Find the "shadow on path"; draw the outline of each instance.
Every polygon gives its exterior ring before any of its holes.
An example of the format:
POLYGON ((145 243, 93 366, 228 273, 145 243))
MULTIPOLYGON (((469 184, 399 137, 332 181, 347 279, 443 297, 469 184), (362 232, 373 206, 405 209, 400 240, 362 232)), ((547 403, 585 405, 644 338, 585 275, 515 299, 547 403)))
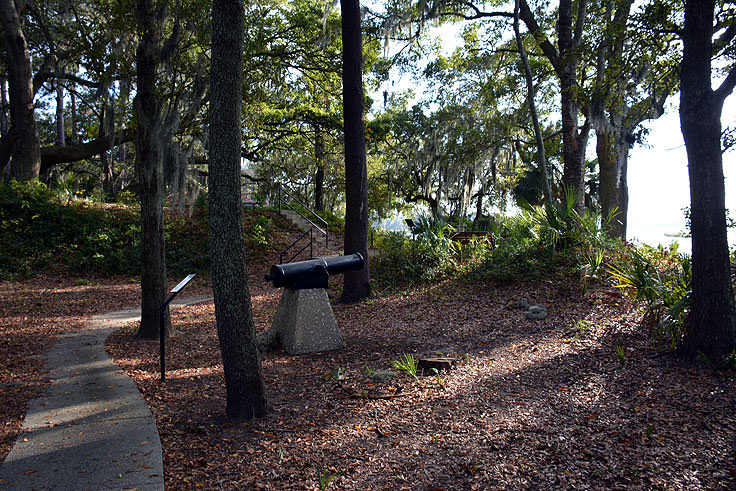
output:
MULTIPOLYGON (((43 357, 53 383, 41 397, 31 401, 16 443, 0 469, 0 485, 12 489, 24 489, 146 490, 164 490, 164 482, 161 445, 155 421, 147 404, 130 378, 112 362, 105 350, 105 339, 116 329, 141 317, 137 308, 95 316, 84 329, 62 335, 43 357)), ((185 305, 206 301, 207 296, 178 300, 175 305, 185 305)))

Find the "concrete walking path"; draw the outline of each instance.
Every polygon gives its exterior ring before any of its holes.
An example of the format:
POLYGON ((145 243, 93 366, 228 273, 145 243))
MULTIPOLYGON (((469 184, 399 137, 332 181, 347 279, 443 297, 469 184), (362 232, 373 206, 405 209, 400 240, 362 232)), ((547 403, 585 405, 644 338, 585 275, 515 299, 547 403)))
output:
MULTIPOLYGON (((72 490, 164 490, 164 483, 161 445, 155 421, 149 408, 133 381, 111 361, 105 350, 105 339, 116 329, 126 323, 140 319, 140 310, 132 309, 96 316, 91 324, 80 330, 62 335, 44 356, 52 383, 43 395, 30 402, 19 436, 12 450, 0 468, 0 488, 24 490, 41 489, 72 490)), ((183 305, 207 301, 207 297, 181 299, 175 305, 183 305)))

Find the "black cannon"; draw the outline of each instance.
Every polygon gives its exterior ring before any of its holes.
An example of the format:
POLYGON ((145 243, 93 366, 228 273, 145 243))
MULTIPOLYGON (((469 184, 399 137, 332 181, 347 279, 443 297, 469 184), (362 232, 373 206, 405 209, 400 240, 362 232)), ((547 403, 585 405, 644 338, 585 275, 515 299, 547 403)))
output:
POLYGON ((269 274, 265 276, 265 281, 273 281, 274 287, 282 287, 299 290, 304 289, 327 288, 329 276, 362 269, 365 263, 363 256, 358 253, 346 256, 326 256, 303 261, 274 265, 270 269, 269 274))

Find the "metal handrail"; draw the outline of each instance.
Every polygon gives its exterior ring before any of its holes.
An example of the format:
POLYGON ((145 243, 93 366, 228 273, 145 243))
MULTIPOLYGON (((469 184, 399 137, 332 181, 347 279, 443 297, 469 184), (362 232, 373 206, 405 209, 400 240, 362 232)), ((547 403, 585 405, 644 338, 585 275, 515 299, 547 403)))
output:
POLYGON ((315 212, 286 190, 281 183, 279 186, 279 194, 278 198, 279 206, 279 212, 281 215, 282 209, 282 203, 289 207, 293 211, 295 212, 320 232, 325 235, 325 247, 329 248, 329 224, 315 212), (282 192, 286 194, 290 200, 294 201, 312 214, 320 222, 324 224, 324 230, 311 220, 302 214, 299 210, 295 208, 288 202, 283 201, 281 194, 282 192))
POLYGON ((280 253, 279 262, 280 264, 284 264, 284 259, 283 261, 284 254, 297 244, 298 242, 308 234, 310 236, 308 244, 307 244, 294 254, 287 262, 287 263, 291 262, 302 252, 308 247, 310 248, 310 258, 313 257, 313 251, 312 247, 313 239, 313 229, 310 228, 302 234, 291 244, 280 253))

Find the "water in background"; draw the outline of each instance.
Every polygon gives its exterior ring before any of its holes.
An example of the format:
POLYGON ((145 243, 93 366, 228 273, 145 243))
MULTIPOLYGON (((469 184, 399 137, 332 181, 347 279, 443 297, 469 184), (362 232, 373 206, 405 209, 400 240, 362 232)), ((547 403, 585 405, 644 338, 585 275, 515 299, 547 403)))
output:
MULTIPOLYGON (((636 146, 630 153, 627 179, 629 184, 629 205, 627 239, 652 245, 667 245, 674 241, 678 241, 680 252, 691 254, 691 239, 674 236, 687 232, 683 208, 689 207, 690 201, 686 152, 676 112, 672 111, 650 124, 651 131, 648 137, 649 147, 636 146)), ((736 190, 729 189, 730 179, 736 179, 736 150, 724 153, 723 160, 726 191, 726 206, 730 211, 730 217, 736 217, 736 190)), ((724 107, 724 124, 729 123, 727 115, 736 112, 732 96, 729 107, 724 107)), ((736 246, 736 230, 730 229, 729 234, 729 243, 732 247, 736 246)))

